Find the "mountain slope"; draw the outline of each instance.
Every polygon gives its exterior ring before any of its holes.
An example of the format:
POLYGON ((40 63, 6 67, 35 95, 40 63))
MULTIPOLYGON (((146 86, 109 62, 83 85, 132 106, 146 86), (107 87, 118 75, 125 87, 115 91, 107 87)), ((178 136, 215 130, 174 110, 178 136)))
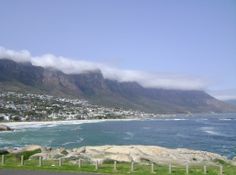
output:
POLYGON ((123 82, 123 83, 112 80, 105 79, 100 71, 87 72, 82 74, 64 74, 63 72, 56 70, 34 66, 29 63, 17 63, 13 61, 5 59, 0 59, 0 86, 1 90, 11 90, 30 91, 44 93, 61 96, 69 96, 85 98, 92 103, 112 107, 121 107, 127 109, 131 108, 137 110, 148 112, 161 113, 186 113, 190 112, 194 113, 205 112, 235 112, 236 108, 230 105, 220 101, 214 98, 202 91, 194 90, 171 90, 163 89, 145 88, 135 82, 123 82))
POLYGON ((229 104, 234 105, 236 106, 236 99, 232 99, 230 100, 225 100, 224 102, 229 104))

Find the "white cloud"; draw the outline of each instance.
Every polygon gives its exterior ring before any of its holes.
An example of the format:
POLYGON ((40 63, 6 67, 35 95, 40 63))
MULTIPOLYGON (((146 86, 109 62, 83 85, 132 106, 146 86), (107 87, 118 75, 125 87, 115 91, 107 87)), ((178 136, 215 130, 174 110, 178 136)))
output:
POLYGON ((103 63, 99 63, 81 60, 75 60, 68 58, 60 56, 56 56, 52 54, 46 54, 41 56, 37 56, 33 57, 28 51, 15 51, 6 49, 1 47, 0 50, 0 58, 6 58, 14 60, 19 62, 26 61, 30 61, 34 65, 45 67, 50 67, 55 68, 64 72, 65 73, 70 74, 83 73, 89 71, 97 70, 101 70, 102 74, 103 74, 104 78, 115 80, 122 82, 134 81, 140 84, 145 87, 156 88, 181 89, 202 89, 206 87, 206 82, 201 79, 193 77, 177 75, 173 74, 153 73, 134 70, 125 70, 112 67, 103 63))
POLYGON ((144 87, 157 88, 179 89, 203 89, 206 84, 201 80, 197 78, 189 77, 184 76, 167 74, 157 73, 152 73, 140 71, 130 70, 123 70, 112 68, 103 68, 102 71, 104 75, 105 78, 118 80, 118 81, 122 82, 135 81, 139 83, 144 87))
POLYGON ((33 65, 35 65, 45 67, 52 67, 60 70, 68 74, 78 73, 82 73, 88 71, 95 70, 99 69, 102 65, 96 63, 85 61, 78 60, 74 60, 59 56, 60 57, 55 56, 51 54, 47 54, 37 57, 32 57, 31 61, 33 65))
POLYGON ((17 62, 26 62, 31 60, 31 56, 30 52, 26 50, 18 51, 16 51, 3 48, 5 47, 0 47, 0 59, 9 59, 13 60, 17 62))
POLYGON ((216 98, 220 100, 229 100, 236 99, 236 89, 225 89, 223 90, 212 90, 208 92, 210 94, 216 98))

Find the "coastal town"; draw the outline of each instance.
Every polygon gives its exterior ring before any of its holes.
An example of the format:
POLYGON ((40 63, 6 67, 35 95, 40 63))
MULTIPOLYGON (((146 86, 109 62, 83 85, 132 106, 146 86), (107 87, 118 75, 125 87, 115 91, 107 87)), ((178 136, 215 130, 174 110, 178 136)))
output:
POLYGON ((67 120, 85 120, 94 119, 115 119, 138 118, 152 118, 156 116, 155 114, 151 114, 138 111, 130 110, 124 110, 120 108, 109 108, 91 104, 87 101, 82 99, 74 98, 56 97, 48 95, 36 94, 29 93, 7 92, 0 92, 0 121, 44 121, 67 120))

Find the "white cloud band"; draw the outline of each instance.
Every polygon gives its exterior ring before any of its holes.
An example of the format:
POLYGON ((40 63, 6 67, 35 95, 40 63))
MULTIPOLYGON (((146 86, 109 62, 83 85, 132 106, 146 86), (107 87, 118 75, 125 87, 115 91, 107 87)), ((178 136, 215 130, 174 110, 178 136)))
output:
POLYGON ((30 52, 26 50, 18 51, 16 51, 3 48, 5 47, 0 47, 0 59, 3 58, 5 58, 13 60, 17 62, 26 62, 31 60, 31 56, 30 52))
POLYGON ((71 74, 82 73, 89 71, 97 70, 101 70, 102 74, 103 74, 104 78, 109 79, 116 80, 120 82, 126 82, 133 81, 137 82, 144 87, 155 88, 181 89, 201 89, 205 88, 206 84, 202 79, 197 78, 193 77, 167 74, 156 73, 152 73, 140 71, 132 70, 126 70, 120 69, 104 64, 93 62, 81 60, 75 60, 67 58, 60 56, 56 56, 52 54, 48 54, 40 56, 31 56, 30 52, 26 50, 21 51, 17 51, 6 49, 0 46, 0 59, 4 58, 13 60, 17 62, 23 62, 30 61, 33 65, 45 67, 50 67, 58 69, 67 74, 71 74))

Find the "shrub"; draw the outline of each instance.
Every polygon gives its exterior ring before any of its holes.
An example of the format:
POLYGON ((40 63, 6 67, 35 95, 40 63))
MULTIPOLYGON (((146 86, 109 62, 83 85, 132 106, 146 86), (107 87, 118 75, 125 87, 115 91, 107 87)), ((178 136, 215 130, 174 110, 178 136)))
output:
POLYGON ((22 155, 24 156, 24 160, 28 160, 30 156, 35 155, 33 154, 41 153, 41 149, 39 149, 32 151, 28 151, 22 152, 15 154, 15 157, 18 159, 20 159, 22 155))

